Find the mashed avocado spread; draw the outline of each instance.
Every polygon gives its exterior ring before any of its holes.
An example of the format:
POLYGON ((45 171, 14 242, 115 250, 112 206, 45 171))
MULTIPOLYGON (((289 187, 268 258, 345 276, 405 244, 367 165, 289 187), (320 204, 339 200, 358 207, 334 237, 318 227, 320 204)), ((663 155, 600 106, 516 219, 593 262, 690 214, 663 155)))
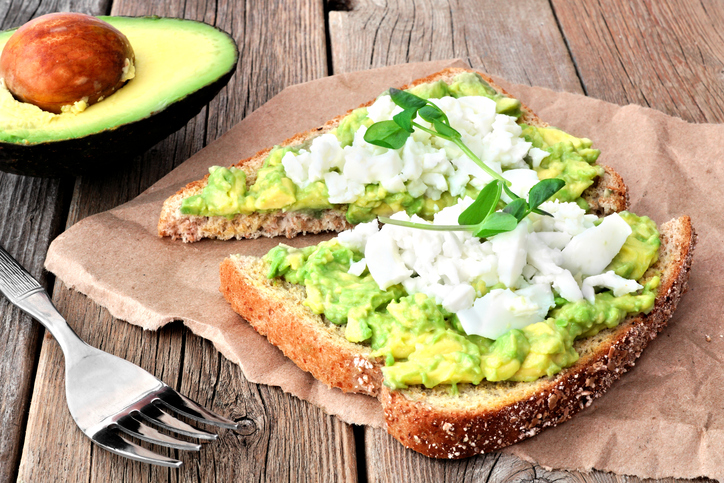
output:
MULTIPOLYGON (((369 344, 375 357, 383 357, 387 365, 383 369, 385 384, 393 388, 404 388, 410 385, 423 385, 427 388, 448 383, 454 390, 459 382, 477 384, 484 379, 490 381, 532 381, 545 376, 551 376, 574 363, 579 356, 574 347, 574 341, 616 326, 629 315, 649 312, 654 304, 659 276, 643 274, 658 260, 659 234, 654 221, 624 211, 621 216, 632 229, 621 250, 606 269, 628 278, 640 280, 643 290, 616 297, 609 289, 596 293, 594 304, 584 300, 570 302, 558 296, 544 321, 509 331, 495 340, 465 333, 455 315, 447 312, 432 299, 423 293, 408 294, 400 284, 382 291, 367 270, 358 276, 348 273, 351 263, 361 260, 364 255, 335 239, 302 249, 279 245, 265 256, 269 278, 281 277, 288 282, 305 286, 307 297, 304 304, 317 314, 323 314, 330 322, 345 327, 345 336, 351 342, 369 344)), ((482 281, 474 285, 479 298, 495 287, 487 287, 482 281)))
MULTIPOLYGON (((248 187, 245 172, 235 167, 227 168, 215 166, 210 169, 208 184, 202 193, 184 199, 181 208, 183 214, 205 216, 229 216, 276 210, 318 212, 332 207, 346 209, 349 223, 356 224, 404 210, 409 215, 416 214, 428 220, 442 208, 455 204, 461 197, 444 190, 436 197, 407 191, 391 193, 379 183, 366 184, 363 192, 354 202, 347 204, 330 204, 328 187, 324 181, 316 181, 304 187, 298 186, 291 180, 282 164, 282 159, 287 152, 298 153, 309 145, 292 147, 276 147, 271 151, 257 175, 256 181, 248 187)), ((577 138, 554 128, 543 128, 521 124, 524 140, 549 153, 534 169, 540 179, 558 177, 566 180, 566 186, 556 197, 562 201, 574 201, 585 204, 580 195, 599 176, 603 174, 603 168, 594 164, 600 152, 591 148, 591 140, 577 138)), ((497 94, 478 74, 462 73, 455 77, 451 85, 441 81, 419 85, 409 90, 414 94, 425 99, 439 99, 449 96, 457 99, 468 96, 483 96, 495 101, 496 112, 517 118, 522 114, 520 101, 497 94)), ((350 146, 361 126, 369 127, 373 122, 364 106, 349 113, 332 132, 342 147, 350 146)), ((471 184, 467 184, 464 195, 475 197, 479 191, 471 184)), ((450 186, 451 179, 447 176, 444 181, 450 186)))

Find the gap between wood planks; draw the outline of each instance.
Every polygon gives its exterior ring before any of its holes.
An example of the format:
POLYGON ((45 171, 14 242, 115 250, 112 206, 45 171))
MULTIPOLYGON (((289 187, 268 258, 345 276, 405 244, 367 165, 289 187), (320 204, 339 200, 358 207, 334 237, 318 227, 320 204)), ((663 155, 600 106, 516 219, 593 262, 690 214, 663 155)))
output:
POLYGON ((567 38, 563 29, 557 12, 554 4, 552 0, 548 0, 549 5, 554 19, 557 27, 560 33, 573 66, 581 88, 584 95, 588 96, 587 89, 582 77, 579 67, 573 54, 571 48, 568 38, 567 38))

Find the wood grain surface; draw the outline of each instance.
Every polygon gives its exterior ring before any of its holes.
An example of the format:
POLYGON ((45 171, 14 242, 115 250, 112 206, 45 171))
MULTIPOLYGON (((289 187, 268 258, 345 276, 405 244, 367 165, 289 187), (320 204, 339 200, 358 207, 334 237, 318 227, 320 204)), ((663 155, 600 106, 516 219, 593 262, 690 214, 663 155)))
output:
POLYGON ((596 0, 553 0, 552 3, 584 86, 588 95, 620 104, 634 103, 648 106, 692 122, 722 122, 724 118, 724 16, 724 5, 717 1, 703 1, 673 0, 664 2, 635 0, 600 2, 596 0))
POLYGON ((404 448, 382 430, 354 428, 275 388, 248 383, 239 369, 220 355, 211 344, 175 323, 157 332, 147 332, 111 317, 105 309, 41 272, 47 244, 66 226, 131 199, 288 85, 332 74, 400 63, 459 57, 474 67, 516 82, 587 94, 613 102, 643 104, 692 121, 721 121, 724 107, 724 6, 715 1, 571 0, 447 0, 248 0, 221 2, 209 0, 173 0, 151 3, 138 0, 7 1, 0 3, 0 25, 7 29, 47 12, 72 10, 95 14, 168 16, 202 20, 232 33, 241 51, 238 68, 227 87, 184 128, 107 178, 84 177, 73 180, 43 180, 0 174, 0 244, 52 289, 54 302, 75 330, 91 344, 138 364, 197 401, 242 423, 239 432, 222 431, 220 440, 204 447, 199 454, 152 448, 185 461, 180 471, 134 463, 94 447, 76 427, 65 406, 62 354, 56 342, 27 317, 0 301, 0 481, 134 482, 139 481, 376 481, 640 481, 634 478, 602 473, 552 472, 500 452, 459 461, 434 461, 404 448))
MULTIPOLYGON (((40 325, 2 298, 0 304, 0 393, 0 481, 12 481, 15 476, 22 446, 39 345, 39 339, 44 331, 40 325)), ((36 277, 40 280, 42 285, 48 288, 48 278, 42 269, 46 251, 51 241, 60 231, 62 218, 65 214, 67 194, 70 183, 56 180, 42 180, 0 173, 0 206, 14 208, 4 210, 0 216, 0 244, 36 277)))
POLYGON ((396 0, 381 2, 374 0, 356 0, 349 3, 345 10, 329 11, 329 32, 334 74, 402 63, 454 58, 461 58, 485 72, 503 76, 509 81, 580 93, 582 89, 564 41, 547 0, 521 0, 510 2, 495 0, 466 1, 444 0, 396 0))
MULTIPOLYGON (((48 277, 42 270, 46 252, 50 243, 62 230, 72 187, 72 180, 58 180, 40 179, 0 173, 0 244, 48 289, 48 277)), ((2 299, 0 303, 0 432, 0 482, 15 480, 27 421, 27 415, 38 356, 40 336, 45 332, 42 326, 2 299)), ((18 27, 35 16, 69 8, 68 2, 12 2, 0 2, 0 30, 18 27)), ((83 0, 73 4, 75 10, 97 15, 108 13, 110 0, 83 0)))

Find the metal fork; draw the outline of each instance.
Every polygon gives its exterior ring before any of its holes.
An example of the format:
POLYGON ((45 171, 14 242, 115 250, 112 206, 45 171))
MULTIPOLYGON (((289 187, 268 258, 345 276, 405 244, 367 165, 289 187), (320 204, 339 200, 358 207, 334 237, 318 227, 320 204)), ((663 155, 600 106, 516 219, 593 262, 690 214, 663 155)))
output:
POLYGON ((179 468, 183 462, 154 453, 122 437, 115 430, 119 430, 144 441, 177 449, 198 451, 201 445, 181 440, 153 429, 149 422, 167 430, 202 440, 216 440, 217 435, 193 427, 167 413, 169 409, 200 422, 236 429, 236 423, 213 413, 177 392, 141 368, 127 361, 90 346, 80 339, 53 305, 47 293, 39 283, 0 246, 0 290, 10 301, 44 325, 57 340, 65 356, 66 398, 71 415, 81 430, 98 445, 116 454, 146 463, 179 468))

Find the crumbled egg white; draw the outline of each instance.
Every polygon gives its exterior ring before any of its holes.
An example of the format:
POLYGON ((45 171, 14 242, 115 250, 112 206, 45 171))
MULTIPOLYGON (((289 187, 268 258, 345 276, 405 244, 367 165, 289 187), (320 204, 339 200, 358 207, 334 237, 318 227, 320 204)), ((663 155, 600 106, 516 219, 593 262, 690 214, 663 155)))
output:
MULTIPOLYGON (((511 191, 522 198, 526 199, 531 188, 540 181, 536 171, 529 169, 512 169, 503 172, 502 176, 511 183, 509 187, 511 191)), ((504 201, 508 203, 513 200, 503 191, 502 197, 504 201)))
POLYGON ((490 239, 494 253, 498 258, 498 275, 499 281, 508 287, 513 287, 518 285, 518 281, 526 264, 526 247, 528 236, 528 223, 526 218, 512 231, 494 236, 490 239))
MULTIPOLYGON (((364 258, 350 267, 349 273, 361 276, 367 269, 382 290, 401 283, 408 293, 426 293, 446 310, 457 314, 465 332, 494 339, 513 328, 520 328, 543 320, 555 304, 553 290, 568 301, 593 300, 596 287, 610 288, 616 296, 639 290, 641 286, 612 272, 603 273, 632 231, 621 217, 614 214, 595 227, 596 215, 587 215, 577 204, 549 201, 540 206, 553 217, 531 215, 514 230, 482 241, 466 231, 447 232, 427 231, 388 225, 379 228, 377 221, 362 224, 339 235, 340 241, 364 253, 364 258), (501 284, 507 288, 491 290, 479 298, 475 288, 482 282, 488 287, 501 284)), ((342 147, 334 134, 326 133, 314 139, 307 150, 286 153, 281 160, 287 175, 297 185, 303 188, 314 182, 325 181, 330 202, 337 204, 352 203, 365 193, 365 185, 378 183, 389 193, 407 192, 414 197, 425 196, 437 201, 446 191, 455 196, 463 196, 468 185, 481 189, 493 179, 453 143, 418 129, 407 140, 402 148, 395 150, 371 145, 364 140, 365 126, 355 132, 351 145, 342 147)), ((481 96, 456 98, 448 97, 430 100, 446 113, 453 128, 460 132, 463 142, 492 169, 510 181, 510 190, 523 198, 539 180, 534 169, 549 154, 521 138, 522 129, 513 117, 497 114, 495 101, 481 96)), ((402 110, 387 96, 381 96, 368 109, 368 117, 374 122, 389 120, 402 110)), ((458 215, 474 200, 467 197, 456 205, 444 209, 435 215, 433 224, 457 224, 458 215)), ((427 223, 415 215, 410 218, 404 212, 393 215, 396 219, 427 223)), ((418 117, 415 122, 427 127, 431 125, 418 117)), ((512 201, 503 193, 504 202, 512 201)))
MULTIPOLYGON (((424 293, 433 298, 447 311, 456 313, 466 333, 496 339, 511 329, 542 321, 554 304, 554 291, 569 301, 594 301, 595 287, 603 287, 613 290, 615 297, 640 290, 642 286, 635 281, 623 278, 610 271, 602 273, 620 250, 632 230, 618 214, 607 216, 598 226, 594 225, 595 216, 586 214, 577 204, 549 201, 540 206, 553 217, 532 214, 521 222, 515 230, 497 235, 483 241, 466 231, 429 231, 386 224, 380 228, 377 221, 362 224, 339 235, 339 241, 364 253, 364 258, 352 265, 349 272, 359 276, 367 269, 382 290, 401 283, 409 294, 424 293), (495 288, 479 298, 474 287, 482 280, 488 288, 501 283, 507 288, 495 288)), ((464 198, 460 203, 442 210, 434 216, 433 224, 444 225, 456 224, 460 213, 472 203, 472 198, 464 198)), ((393 215, 394 219, 428 223, 415 215, 409 217, 403 212, 393 215)))
POLYGON ((475 334, 492 339, 496 339, 512 329, 521 329, 528 325, 544 320, 549 309, 555 305, 554 297, 549 284, 536 284, 514 292, 509 289, 494 289, 484 296, 476 300, 473 307, 459 312, 457 314, 463 328, 468 334, 475 334))
POLYGON ((634 280, 626 279, 616 274, 612 270, 604 273, 586 278, 583 282, 581 290, 584 296, 589 302, 593 303, 595 295, 594 287, 597 286, 608 288, 613 291, 614 296, 619 296, 644 288, 634 280))
POLYGON ((562 251, 563 259, 562 267, 569 270, 573 273, 579 272, 585 275, 593 275, 600 274, 620 250, 627 237, 631 234, 633 229, 616 213, 605 218, 600 225, 588 229, 573 237, 562 251))
MULTIPOLYGON (((297 185, 303 188, 314 182, 323 180, 327 186, 330 202, 337 204, 352 203, 365 193, 364 185, 378 183, 389 193, 407 192, 414 197, 425 196, 437 201, 446 191, 455 196, 462 196, 468 183, 479 190, 493 179, 453 143, 418 129, 409 138, 402 148, 395 150, 372 145, 363 140, 367 129, 363 126, 356 131, 351 145, 342 147, 336 137, 331 132, 315 138, 308 149, 286 153, 281 161, 288 177, 297 185)), ((480 95, 457 98, 447 97, 430 100, 446 113, 453 128, 460 132, 464 143, 492 169, 510 179, 517 194, 526 193, 537 180, 537 175, 524 160, 528 155, 535 166, 549 153, 533 147, 521 137, 522 130, 513 117, 496 113, 496 102, 480 95)), ((390 120, 402 109, 394 104, 389 96, 381 96, 368 109, 368 117, 375 122, 390 120)), ((428 123, 418 116, 416 122, 429 127, 428 123)))

